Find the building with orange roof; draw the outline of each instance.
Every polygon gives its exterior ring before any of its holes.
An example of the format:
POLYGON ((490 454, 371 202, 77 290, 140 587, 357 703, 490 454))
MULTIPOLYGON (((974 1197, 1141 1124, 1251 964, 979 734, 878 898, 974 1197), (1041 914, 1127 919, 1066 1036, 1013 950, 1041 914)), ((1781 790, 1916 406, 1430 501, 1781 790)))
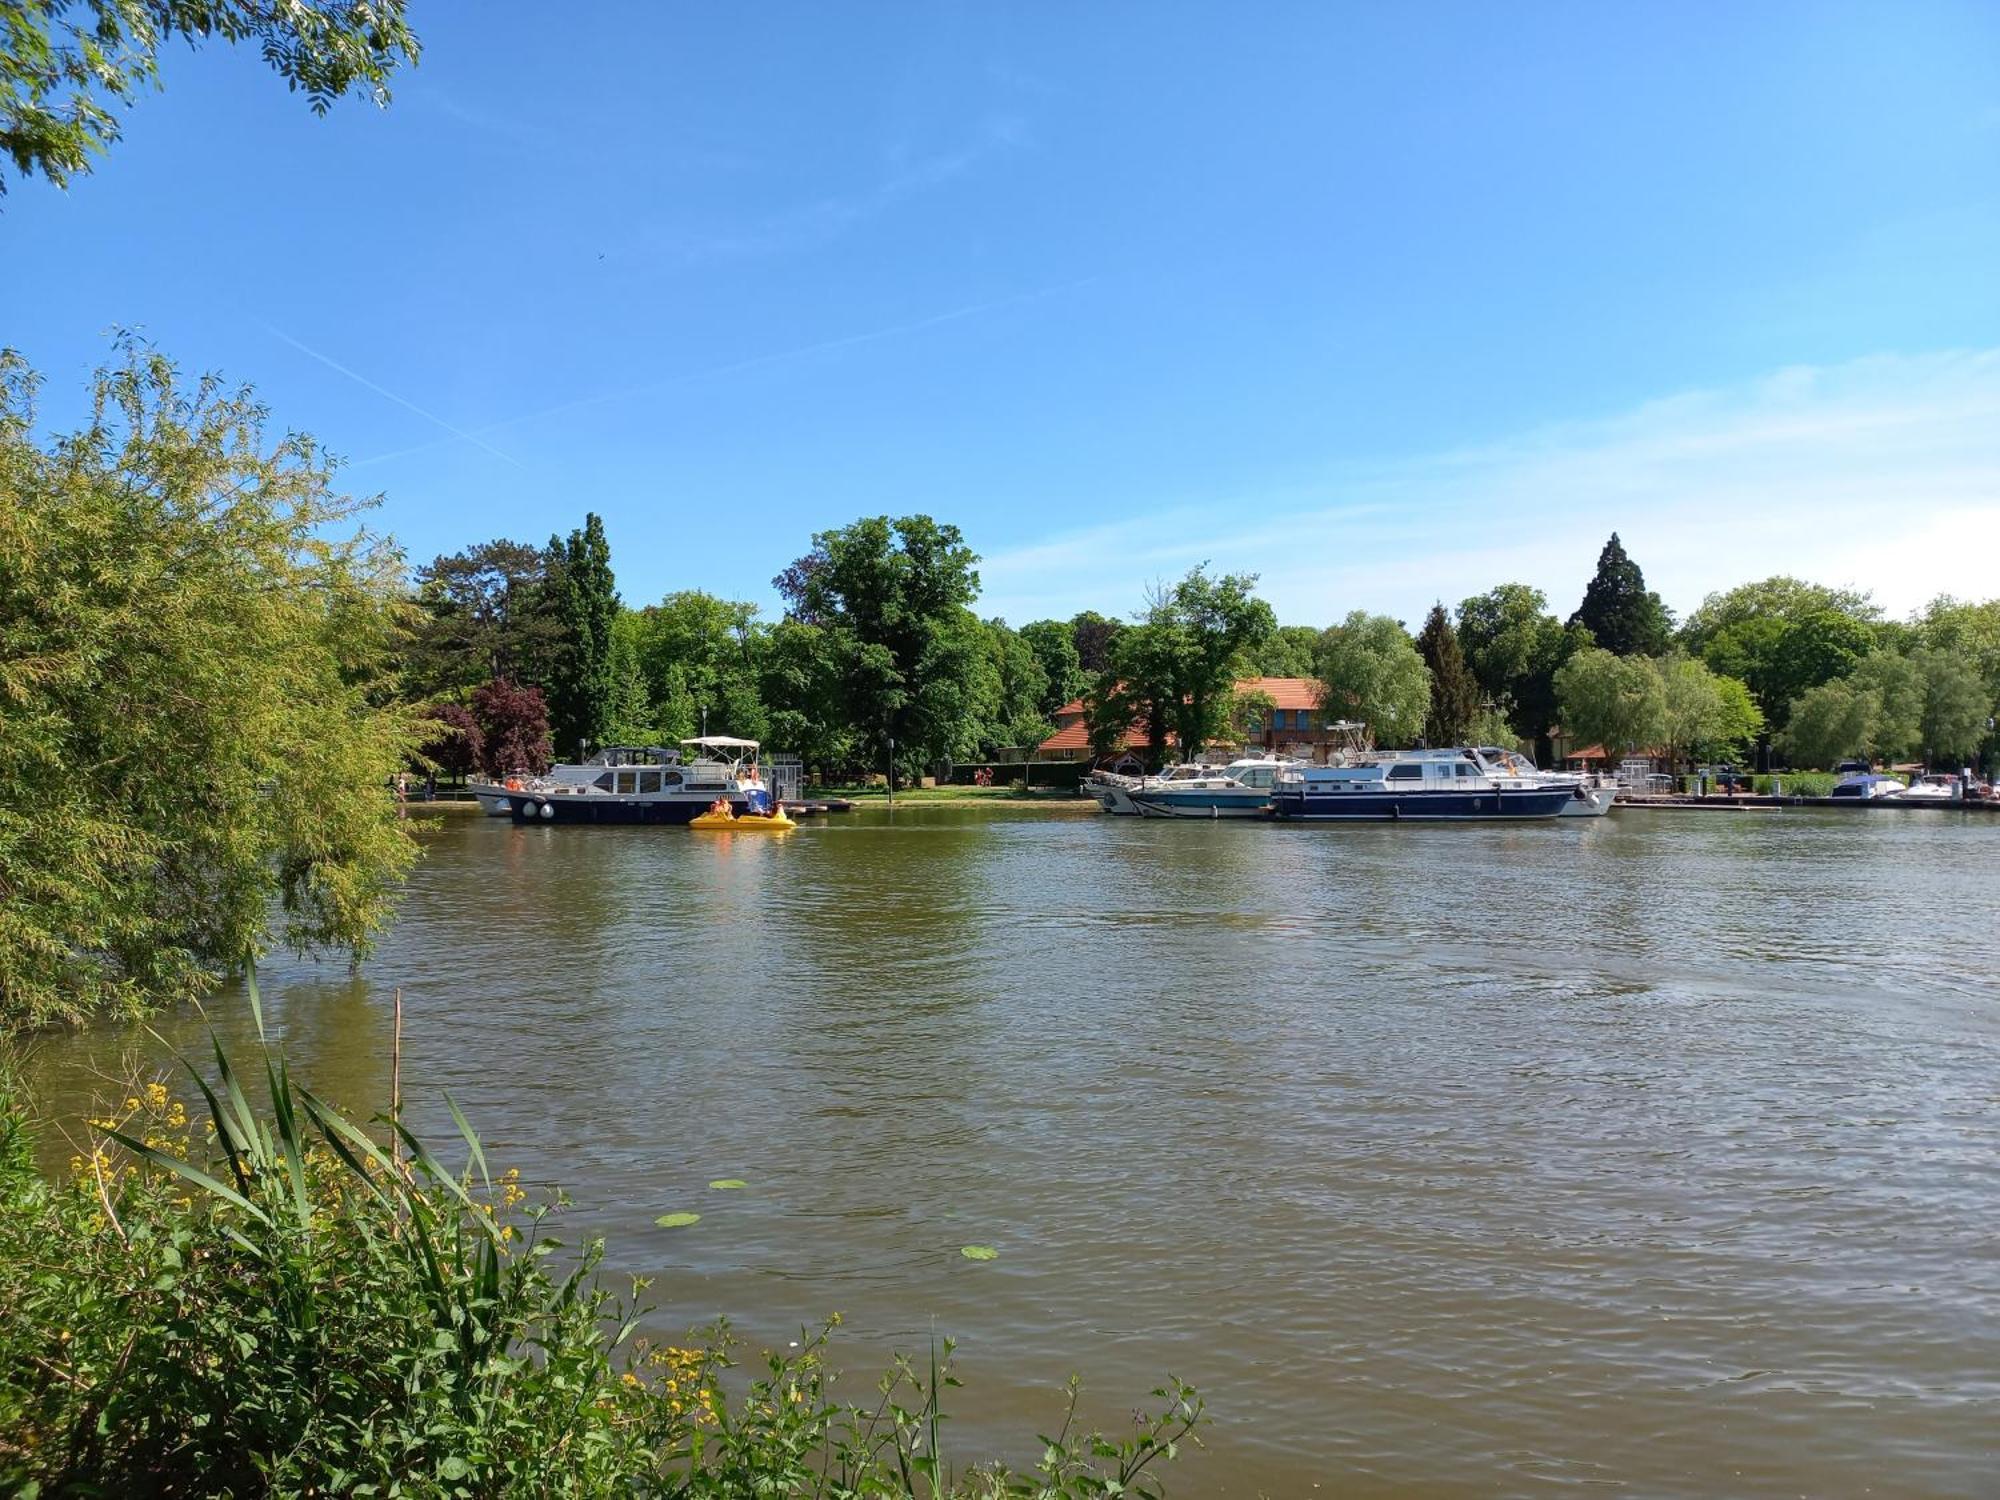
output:
MULTIPOLYGON (((1257 677, 1240 680, 1233 686, 1237 696, 1258 695, 1268 703, 1251 713, 1228 744, 1233 748, 1259 749, 1300 759, 1324 760, 1330 749, 1347 743, 1351 729, 1321 711, 1318 684, 1314 679, 1291 677, 1257 677)), ((1079 698, 1063 705, 1055 714, 1056 732, 1036 746, 1035 759, 1071 761, 1092 759, 1085 703, 1079 698)), ((1145 723, 1135 723, 1129 727, 1109 758, 1113 762, 1148 755, 1150 740, 1145 723)))

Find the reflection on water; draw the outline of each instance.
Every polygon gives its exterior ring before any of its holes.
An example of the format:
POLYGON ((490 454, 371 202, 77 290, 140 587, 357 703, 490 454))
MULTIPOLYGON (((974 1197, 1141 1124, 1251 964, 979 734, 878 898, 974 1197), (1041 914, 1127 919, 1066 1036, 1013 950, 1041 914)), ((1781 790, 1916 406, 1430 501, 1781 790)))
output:
MULTIPOLYGON (((1996 1096, 2000 946, 1989 886, 2000 822, 1955 814, 1622 815, 1546 826, 1291 828, 936 809, 854 815, 780 840, 455 820, 432 833, 401 924, 360 977, 337 965, 272 964, 263 980, 273 1032, 318 1088, 365 1114, 386 1100, 392 991, 406 993, 405 1083, 423 1125, 448 1133, 441 1089, 461 1101, 501 1162, 566 1186, 618 1269, 653 1276, 674 1324, 723 1314, 764 1340, 839 1309, 851 1368, 935 1329, 960 1337, 978 1419, 958 1422, 961 1455, 1033 1433, 1073 1367, 1112 1423, 1168 1368, 1204 1387, 1219 1419, 1176 1494, 1479 1495, 1591 1484, 1638 1494, 1993 1494, 2000 1353, 1996 1096), (692 1206, 698 1230, 660 1231, 654 1216, 692 1206), (725 1175, 751 1183, 722 1202, 704 1184, 725 1175), (1000 1247, 987 1266, 957 1256, 968 1241, 1000 1247)), ((47 1094, 71 1105, 143 1037, 102 1031, 44 1044, 34 1066, 47 1094)), ((243 1004, 213 1007, 225 1036, 248 1041, 243 1004)), ((200 1033, 186 1016, 162 1028, 184 1046, 200 1033)))

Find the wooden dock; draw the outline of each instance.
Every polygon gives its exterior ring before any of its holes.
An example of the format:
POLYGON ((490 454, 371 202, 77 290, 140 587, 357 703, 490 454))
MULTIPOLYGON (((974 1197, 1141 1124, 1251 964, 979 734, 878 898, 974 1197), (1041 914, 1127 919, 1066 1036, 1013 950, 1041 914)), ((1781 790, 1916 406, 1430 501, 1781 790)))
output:
POLYGON ((1973 800, 1953 802, 1930 800, 1906 800, 1892 797, 1860 798, 1709 794, 1667 794, 1655 796, 1628 796, 1621 793, 1614 804, 1614 809, 1733 811, 1774 811, 1789 808, 1828 808, 1842 810, 1877 810, 1901 812, 1938 812, 1984 814, 2000 813, 2000 800, 1973 800))

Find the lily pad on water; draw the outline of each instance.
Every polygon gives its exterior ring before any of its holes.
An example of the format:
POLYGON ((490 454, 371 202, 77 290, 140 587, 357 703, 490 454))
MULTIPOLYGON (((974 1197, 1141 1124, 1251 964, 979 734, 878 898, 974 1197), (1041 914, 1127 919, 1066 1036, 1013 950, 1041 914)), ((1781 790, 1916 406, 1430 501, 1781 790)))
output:
POLYGON ((743 1179, 729 1178, 710 1180, 708 1186, 712 1189, 723 1190, 742 1189, 747 1187, 747 1183, 743 1179))
POLYGON ((672 1228, 684 1227, 697 1223, 702 1218, 699 1213, 682 1211, 666 1214, 658 1217, 655 1222, 659 1227, 672 1228))
POLYGON ((962 1247, 960 1253, 966 1259, 976 1261, 990 1261, 996 1259, 999 1253, 996 1248, 982 1245, 967 1245, 962 1247))

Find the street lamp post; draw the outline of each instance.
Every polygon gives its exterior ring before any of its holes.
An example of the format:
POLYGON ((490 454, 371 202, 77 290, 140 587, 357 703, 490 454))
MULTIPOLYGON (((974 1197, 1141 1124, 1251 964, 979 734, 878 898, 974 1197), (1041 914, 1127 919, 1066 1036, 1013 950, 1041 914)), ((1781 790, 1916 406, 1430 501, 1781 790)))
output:
POLYGON ((895 742, 892 736, 887 739, 888 753, 887 778, 887 806, 893 811, 894 783, 895 772, 894 761, 894 754, 895 742))

